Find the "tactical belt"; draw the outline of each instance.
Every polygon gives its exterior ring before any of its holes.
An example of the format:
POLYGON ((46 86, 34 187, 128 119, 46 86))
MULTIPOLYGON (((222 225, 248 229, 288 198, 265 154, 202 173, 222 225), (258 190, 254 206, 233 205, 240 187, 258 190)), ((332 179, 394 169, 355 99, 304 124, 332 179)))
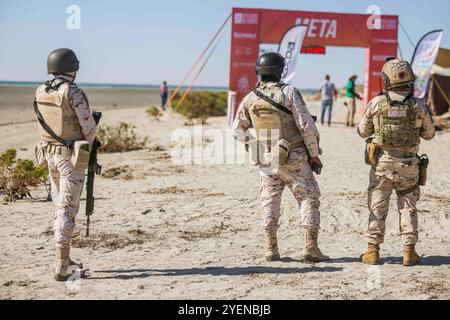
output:
POLYGON ((394 157, 401 158, 405 158, 416 157, 417 154, 415 153, 410 152, 402 150, 391 150, 381 149, 380 147, 380 152, 383 154, 388 155, 394 157))
POLYGON ((303 141, 297 141, 299 142, 295 142, 291 144, 289 149, 291 150, 289 151, 293 151, 302 147, 305 147, 305 145, 303 141))
POLYGON ((413 186, 404 190, 398 191, 396 191, 397 195, 399 196, 403 196, 415 191, 416 190, 418 189, 420 184, 419 183, 418 181, 417 184, 416 184, 413 186))

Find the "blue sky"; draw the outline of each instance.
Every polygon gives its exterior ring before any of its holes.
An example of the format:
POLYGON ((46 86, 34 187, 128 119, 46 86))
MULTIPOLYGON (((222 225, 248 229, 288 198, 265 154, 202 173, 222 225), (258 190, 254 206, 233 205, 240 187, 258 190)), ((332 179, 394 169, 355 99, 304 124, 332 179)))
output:
MULTIPOLYGON (((46 57, 51 50, 60 47, 70 47, 77 52, 81 65, 78 82, 91 82, 145 84, 156 84, 165 79, 171 84, 177 84, 230 12, 232 7, 252 7, 296 10, 365 13, 368 6, 374 4, 381 8, 381 13, 398 15, 401 22, 415 43, 427 31, 443 28, 444 34, 441 46, 450 48, 450 23, 448 18, 450 0, 398 0, 394 1, 356 0, 296 0, 259 1, 241 0, 169 0, 165 1, 143 0, 114 1, 56 0, 13 0, 0 0, 0 80, 29 81, 38 81, 46 79, 46 57), (66 12, 67 7, 73 4, 81 8, 81 30, 67 30, 66 21, 69 16, 66 12)), ((364 48, 351 48, 328 47, 326 56, 300 55, 294 85, 303 88, 315 88, 322 80, 324 74, 328 72, 339 87, 344 84, 349 74, 358 74, 361 81, 364 71, 364 48)), ((228 23, 220 43, 198 81, 197 85, 224 86, 228 84, 230 41, 230 27, 228 23)), ((399 41, 404 57, 410 59, 414 50, 401 29, 399 29, 399 41)))

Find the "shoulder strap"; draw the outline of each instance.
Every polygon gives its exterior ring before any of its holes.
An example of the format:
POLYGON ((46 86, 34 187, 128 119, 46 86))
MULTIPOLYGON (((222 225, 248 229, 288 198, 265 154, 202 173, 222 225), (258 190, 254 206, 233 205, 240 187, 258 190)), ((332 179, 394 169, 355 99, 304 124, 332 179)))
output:
POLYGON ((45 92, 47 93, 51 90, 58 91, 60 86, 65 83, 68 83, 70 86, 71 82, 69 80, 58 78, 59 81, 60 79, 60 82, 55 85, 54 84, 54 83, 57 78, 55 78, 51 80, 45 82, 45 87, 46 85, 45 92))
POLYGON ((265 95, 260 91, 256 89, 254 89, 253 92, 258 98, 262 99, 271 105, 279 110, 291 115, 292 115, 292 112, 287 108, 281 104, 275 101, 269 97, 265 95))
POLYGON ((288 84, 281 81, 277 83, 277 87, 279 87, 282 91, 288 84))
POLYGON ((66 141, 61 138, 55 134, 53 130, 47 125, 43 117, 38 108, 36 98, 34 101, 34 110, 36 114, 38 120, 40 124, 47 133, 53 138, 65 146, 70 148, 71 147, 73 146, 73 142, 66 141))

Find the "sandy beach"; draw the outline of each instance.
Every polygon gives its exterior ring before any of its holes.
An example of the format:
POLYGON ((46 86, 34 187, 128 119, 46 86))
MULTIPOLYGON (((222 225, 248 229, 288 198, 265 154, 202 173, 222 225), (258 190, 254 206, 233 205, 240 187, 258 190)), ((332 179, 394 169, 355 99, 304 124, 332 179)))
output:
MULTIPOLYGON (((85 238, 84 191, 71 255, 90 269, 89 277, 74 285, 55 282, 52 277, 54 253, 51 228, 53 211, 53 203, 44 201, 46 194, 44 186, 32 191, 34 198, 0 205, 0 299, 416 299, 450 299, 450 172, 448 162, 450 158, 450 132, 441 130, 431 142, 422 142, 421 151, 431 157, 427 184, 421 191, 421 199, 418 204, 420 234, 417 250, 422 256, 422 265, 407 268, 401 265, 402 245, 399 233, 396 195, 392 196, 385 240, 381 247, 382 265, 370 267, 359 262, 359 256, 366 248, 368 167, 363 160, 364 140, 357 135, 356 129, 343 126, 346 109, 339 100, 334 108, 334 124, 330 127, 319 126, 324 167, 317 179, 321 189, 321 230, 319 243, 323 252, 332 258, 328 261, 309 265, 300 261, 303 237, 297 204, 287 189, 283 195, 281 225, 279 232, 280 262, 265 262, 263 256, 263 234, 261 229, 258 168, 252 165, 224 164, 184 165, 173 163, 171 155, 176 142, 170 138, 176 129, 193 130, 180 115, 166 111, 160 121, 151 120, 144 111, 149 104, 159 104, 158 92, 143 90, 86 89, 93 110, 103 111, 102 124, 133 123, 139 136, 149 138, 150 143, 147 149, 124 153, 100 154, 99 159, 105 174, 95 179, 95 212, 91 221, 91 237, 85 238)), ((32 158, 32 147, 39 139, 32 109, 34 87, 0 87, 0 152, 12 147, 18 149, 20 158, 32 158)), ((224 116, 208 120, 203 130, 216 129, 225 134, 227 120, 224 116)), ((308 101, 311 114, 319 115, 319 102, 308 101)), ((200 140, 204 147, 214 142, 214 138, 207 135, 200 140)))

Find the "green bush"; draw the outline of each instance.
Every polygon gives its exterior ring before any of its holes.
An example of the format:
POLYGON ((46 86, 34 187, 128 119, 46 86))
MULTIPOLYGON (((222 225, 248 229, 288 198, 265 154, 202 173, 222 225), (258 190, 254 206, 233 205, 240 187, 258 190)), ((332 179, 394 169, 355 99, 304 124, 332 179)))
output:
POLYGON ((172 101, 171 105, 173 110, 181 114, 190 120, 195 119, 200 119, 203 123, 208 118, 214 116, 222 116, 226 115, 227 109, 227 92, 223 91, 191 91, 186 97, 178 109, 176 107, 182 96, 178 93, 176 94, 172 101))
POLYGON ((139 139, 134 131, 135 126, 125 123, 121 122, 116 126, 108 126, 108 125, 100 127, 98 136, 98 140, 101 142, 101 146, 99 152, 111 153, 114 152, 121 152, 137 150, 145 148, 147 142, 147 138, 139 139))
POLYGON ((28 196, 31 198, 30 192, 30 188, 39 186, 41 184, 45 184, 48 179, 48 172, 46 168, 35 166, 33 161, 24 159, 16 159, 17 153, 15 149, 11 148, 0 154, 0 191, 6 195, 6 201, 12 201, 16 199, 22 199, 28 196))
POLYGON ((154 106, 150 106, 145 110, 147 114, 151 117, 152 117, 157 121, 159 121, 159 119, 162 115, 162 113, 158 107, 154 106))

